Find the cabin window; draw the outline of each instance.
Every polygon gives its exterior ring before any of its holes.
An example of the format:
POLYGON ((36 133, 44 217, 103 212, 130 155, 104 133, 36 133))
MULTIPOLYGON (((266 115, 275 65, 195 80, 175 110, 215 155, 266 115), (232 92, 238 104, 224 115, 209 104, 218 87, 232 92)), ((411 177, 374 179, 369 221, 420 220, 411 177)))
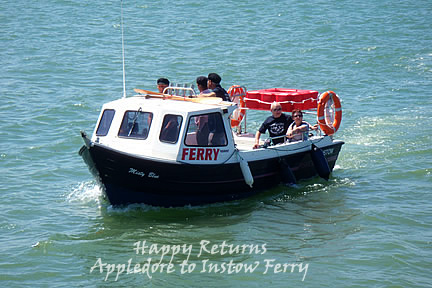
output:
POLYGON ((228 142, 227 137, 225 132, 224 123, 222 117, 220 113, 209 113, 190 117, 187 129, 187 135, 185 140, 185 144, 189 146, 226 146, 228 142))
POLYGON ((170 143, 175 143, 177 142, 182 121, 182 116, 170 114, 166 114, 164 118, 159 139, 160 139, 161 142, 170 143))
POLYGON ((119 131, 118 136, 123 137, 141 139, 147 139, 152 120, 153 116, 153 113, 141 111, 141 107, 138 111, 126 111, 123 118, 121 126, 119 131))
POLYGON ((97 137, 98 136, 105 136, 107 135, 113 119, 115 112, 115 110, 111 109, 107 109, 105 110, 104 110, 96 132, 97 137))

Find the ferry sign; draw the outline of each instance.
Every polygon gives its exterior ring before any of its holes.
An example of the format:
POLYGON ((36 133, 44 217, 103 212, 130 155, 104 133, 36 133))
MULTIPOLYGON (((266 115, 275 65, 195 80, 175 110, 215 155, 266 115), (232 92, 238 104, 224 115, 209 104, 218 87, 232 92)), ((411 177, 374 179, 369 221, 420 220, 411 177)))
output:
POLYGON ((220 149, 216 148, 184 148, 183 147, 181 160, 185 160, 206 161, 217 161, 219 155, 220 149))

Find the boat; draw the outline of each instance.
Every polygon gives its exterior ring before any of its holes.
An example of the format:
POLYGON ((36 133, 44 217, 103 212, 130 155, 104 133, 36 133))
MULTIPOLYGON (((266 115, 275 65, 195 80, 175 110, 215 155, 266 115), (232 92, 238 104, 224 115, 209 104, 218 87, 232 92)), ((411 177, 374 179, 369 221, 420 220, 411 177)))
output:
POLYGON ((228 91, 232 101, 228 102, 216 97, 199 98, 192 87, 169 87, 160 93, 135 88, 135 95, 118 99, 104 104, 91 137, 81 130, 84 143, 79 153, 102 188, 109 202, 114 206, 138 203, 167 207, 198 205, 242 199, 281 184, 292 184, 304 179, 315 177, 329 178, 344 142, 333 138, 339 127, 342 113, 339 98, 334 92, 328 91, 320 94, 316 91, 278 88, 248 91, 242 86, 234 85, 228 91), (253 149, 256 135, 247 132, 246 121, 247 115, 257 110, 269 110, 269 105, 274 101, 280 101, 286 113, 296 108, 316 112, 320 128, 317 133, 308 135, 301 141, 272 145, 271 141, 261 140, 259 149, 253 149), (207 132, 203 131, 203 123, 209 127, 207 132))

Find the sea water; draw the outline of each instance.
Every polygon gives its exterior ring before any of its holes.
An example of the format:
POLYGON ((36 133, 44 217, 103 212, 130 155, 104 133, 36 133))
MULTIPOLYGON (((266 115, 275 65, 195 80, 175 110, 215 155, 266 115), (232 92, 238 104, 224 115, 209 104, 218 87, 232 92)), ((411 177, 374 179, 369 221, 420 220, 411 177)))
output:
MULTIPOLYGON (((279 186, 250 199, 195 207, 160 208, 143 205, 112 207, 102 196, 102 192, 77 152, 83 144, 79 131, 92 132, 102 104, 121 97, 123 92, 121 24, 121 1, 17 1, 0 2, 0 93, 1 97, 0 142, 0 287, 376 287, 427 287, 431 284, 432 254, 432 149, 431 144, 432 90, 432 5, 430 1, 190 1, 123 1, 126 91, 128 97, 134 95, 133 88, 156 90, 156 78, 165 77, 176 83, 194 83, 196 77, 214 72, 222 76, 222 86, 243 85, 249 90, 278 87, 335 91, 341 98, 343 111, 342 124, 334 138, 346 141, 329 182, 316 177, 288 187, 279 186)), ((247 113, 248 132, 254 133, 269 112, 247 113)), ((315 117, 307 115, 310 122, 315 123, 315 117)))

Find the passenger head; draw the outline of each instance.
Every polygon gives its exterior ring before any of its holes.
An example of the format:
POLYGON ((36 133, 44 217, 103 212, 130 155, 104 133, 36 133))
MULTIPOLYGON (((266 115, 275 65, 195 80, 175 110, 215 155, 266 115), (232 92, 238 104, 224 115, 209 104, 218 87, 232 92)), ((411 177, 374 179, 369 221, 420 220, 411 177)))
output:
POLYGON ((282 107, 280 103, 278 102, 273 102, 271 105, 271 111, 274 118, 279 118, 282 114, 282 107))
POLYGON ((159 78, 157 81, 157 87, 160 93, 163 93, 163 90, 167 87, 168 87, 170 83, 168 79, 166 78, 159 78))
POLYGON ((208 87, 211 89, 213 89, 220 84, 221 80, 221 78, 218 74, 214 73, 210 73, 209 75, 208 73, 208 87))
POLYGON ((204 91, 204 90, 208 89, 207 82, 208 82, 208 78, 204 76, 198 76, 196 80, 197 86, 200 92, 204 91))
POLYGON ((303 118, 303 114, 301 110, 297 109, 293 109, 295 110, 292 110, 292 119, 297 122, 302 122, 303 118))

